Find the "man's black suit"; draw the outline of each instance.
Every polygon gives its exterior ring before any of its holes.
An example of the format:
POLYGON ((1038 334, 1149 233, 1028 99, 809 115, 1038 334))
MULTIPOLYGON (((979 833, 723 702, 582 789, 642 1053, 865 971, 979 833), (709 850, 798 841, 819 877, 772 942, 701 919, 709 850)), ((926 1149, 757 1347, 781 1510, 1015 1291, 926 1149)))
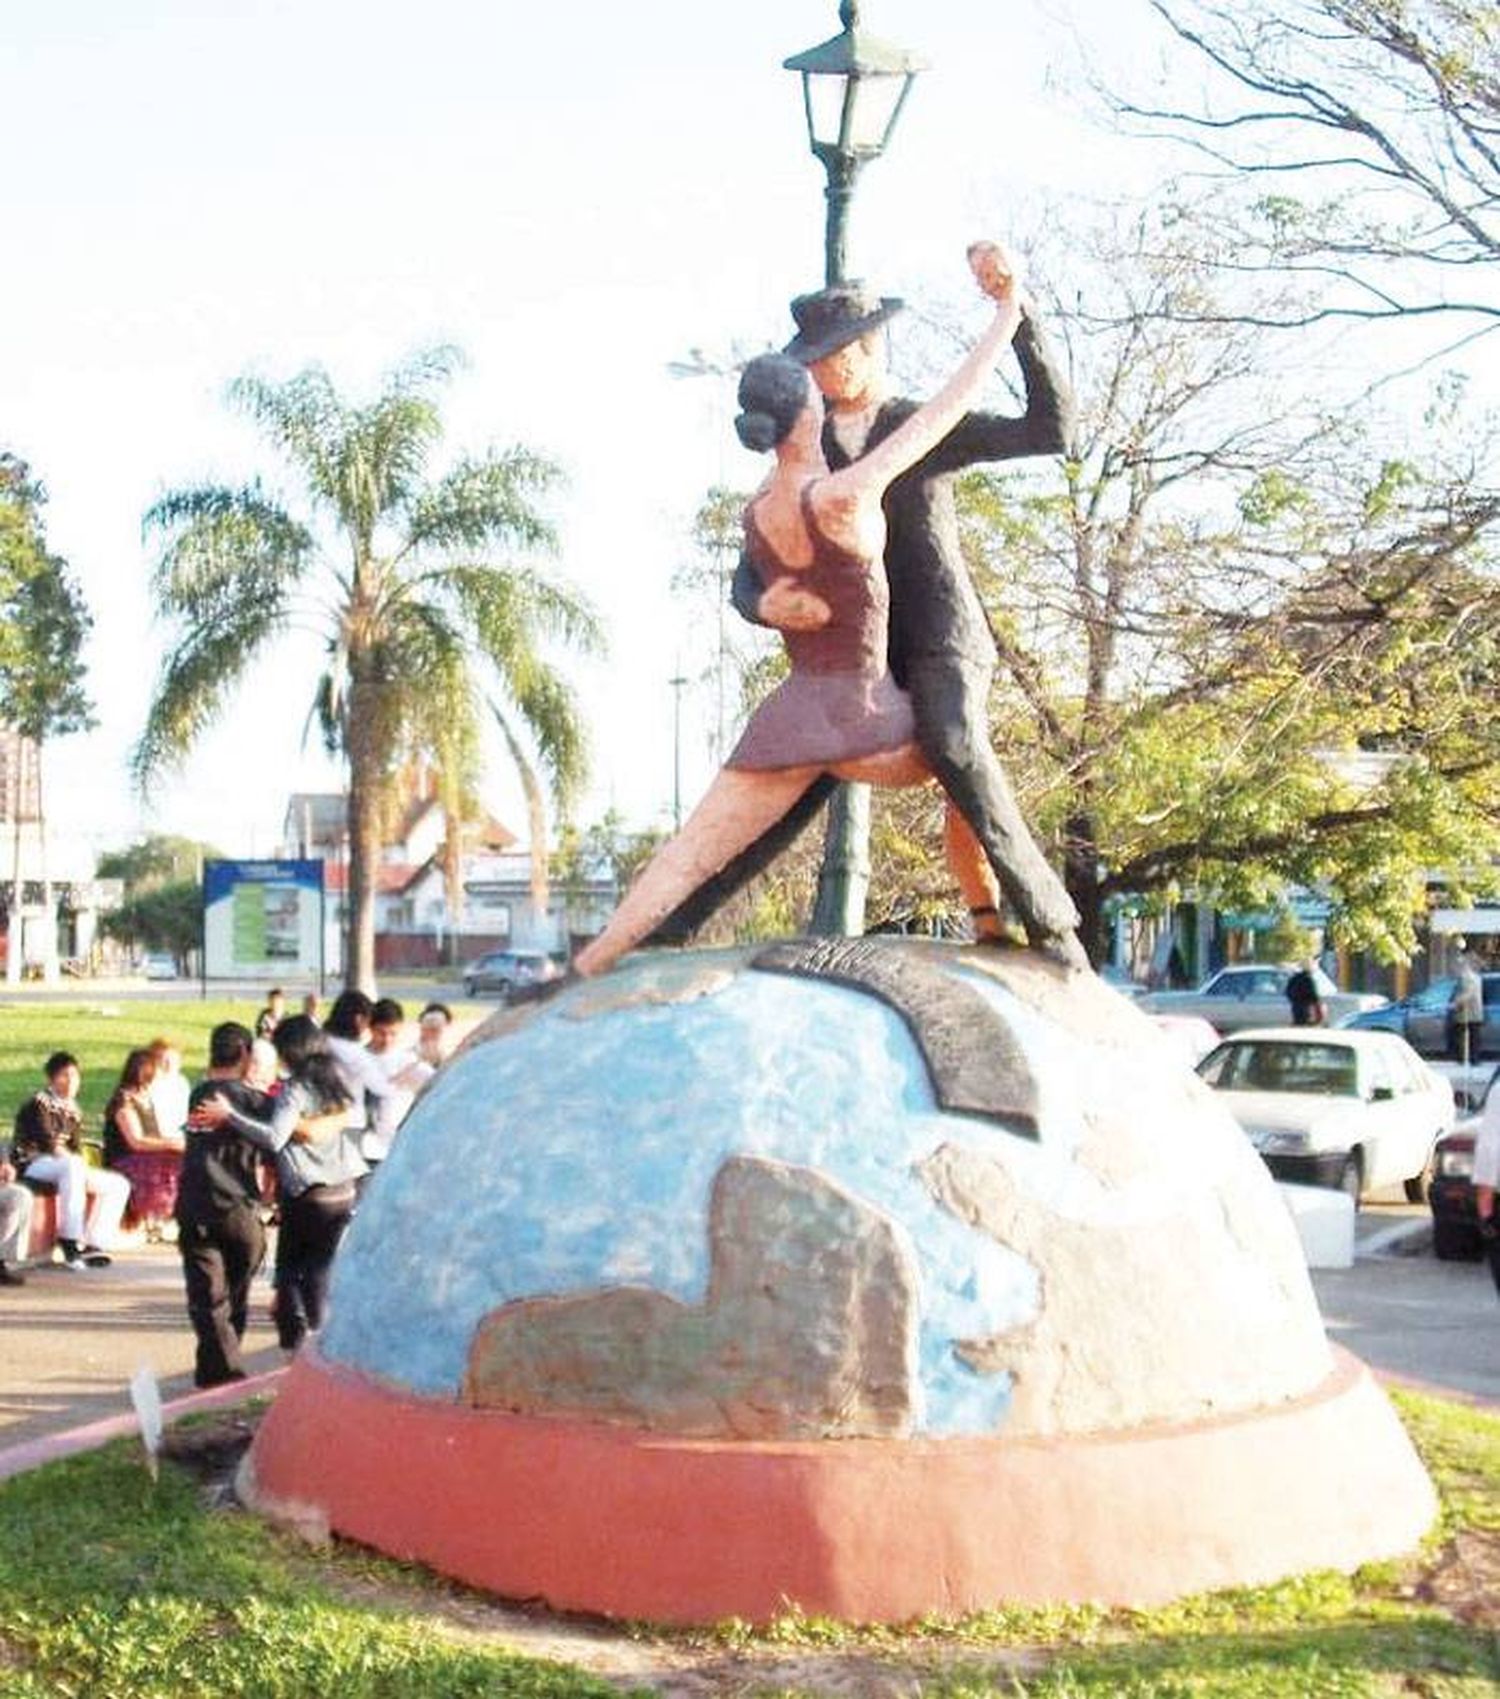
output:
MULTIPOLYGON (((1021 418, 971 412, 930 452, 891 485, 883 501, 888 533, 884 559, 890 587, 889 660, 892 674, 911 696, 919 745, 945 790, 979 836, 1006 900, 1034 944, 1064 938, 1077 926, 1077 913, 1060 880, 1043 858, 1022 818, 988 735, 988 697, 995 656, 993 633, 961 557, 951 478, 974 464, 1063 451, 1071 433, 1071 396, 1036 328, 1024 318, 1013 343, 1026 385, 1027 411, 1021 418)), ((835 781, 826 777, 811 788, 787 815, 667 918, 650 942, 682 942, 790 843, 826 799, 835 781)), ((731 595, 738 612, 754 621, 763 585, 752 561, 742 556, 731 595)), ((897 397, 882 405, 870 427, 866 451, 891 434, 919 405, 897 397)), ((835 471, 851 463, 834 433, 831 415, 822 434, 825 456, 835 471)))

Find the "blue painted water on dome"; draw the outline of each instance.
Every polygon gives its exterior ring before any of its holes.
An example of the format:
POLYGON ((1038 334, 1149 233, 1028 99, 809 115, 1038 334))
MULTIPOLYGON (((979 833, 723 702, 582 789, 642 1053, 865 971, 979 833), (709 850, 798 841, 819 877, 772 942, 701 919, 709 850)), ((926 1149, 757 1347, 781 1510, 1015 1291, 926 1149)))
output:
MULTIPOLYGON (((980 1150, 1029 1144, 980 1119, 939 1113, 916 1044, 899 1014, 870 996, 821 982, 740 970, 713 994, 674 1004, 634 1004, 574 1019, 564 1003, 547 1006, 516 1032, 476 1045, 443 1069, 408 1119, 340 1250, 321 1348, 327 1357, 430 1396, 457 1395, 474 1329, 491 1309, 518 1298, 639 1283, 690 1303, 704 1300, 708 1274, 708 1203, 714 1176, 730 1155, 760 1156, 818 1170, 900 1224, 920 1269, 919 1430, 935 1434, 985 1433, 1003 1423, 1010 1397, 1009 1377, 972 1372, 955 1354, 955 1343, 1021 1325, 1035 1315, 1039 1297, 1033 1267, 937 1206, 914 1169, 941 1144, 956 1140, 980 1150)), ((617 984, 651 971, 649 965, 619 970, 617 984)))

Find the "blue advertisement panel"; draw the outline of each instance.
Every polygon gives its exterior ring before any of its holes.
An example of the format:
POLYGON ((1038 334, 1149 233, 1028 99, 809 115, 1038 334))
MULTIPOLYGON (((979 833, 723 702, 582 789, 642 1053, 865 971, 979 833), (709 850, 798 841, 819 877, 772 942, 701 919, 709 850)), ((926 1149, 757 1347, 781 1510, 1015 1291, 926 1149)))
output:
POLYGON ((204 862, 204 974, 206 978, 277 979, 319 975, 322 963, 323 861, 322 860, 212 860, 204 862))

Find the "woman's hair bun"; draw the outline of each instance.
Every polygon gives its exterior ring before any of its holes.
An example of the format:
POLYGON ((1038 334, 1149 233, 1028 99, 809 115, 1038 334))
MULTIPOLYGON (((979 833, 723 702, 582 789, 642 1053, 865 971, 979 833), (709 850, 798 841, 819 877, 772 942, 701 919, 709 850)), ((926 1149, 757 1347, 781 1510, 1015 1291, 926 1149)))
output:
POLYGON ((739 413, 735 420, 735 429, 743 445, 753 452, 766 452, 776 446, 781 436, 777 421, 768 413, 756 410, 739 413))
POLYGON ((762 452, 776 447, 785 440, 809 402, 809 377, 804 367, 784 354, 769 353, 754 357, 743 369, 738 389, 738 401, 743 410, 736 419, 736 429, 744 445, 753 451, 762 452))

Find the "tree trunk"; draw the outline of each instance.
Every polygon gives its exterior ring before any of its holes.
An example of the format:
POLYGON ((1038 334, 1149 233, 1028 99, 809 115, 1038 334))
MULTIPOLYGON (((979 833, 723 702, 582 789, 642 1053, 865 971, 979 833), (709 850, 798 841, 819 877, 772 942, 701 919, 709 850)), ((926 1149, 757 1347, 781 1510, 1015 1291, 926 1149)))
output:
POLYGON ((22 858, 23 828, 22 817, 24 790, 26 739, 18 737, 17 741, 14 795, 14 827, 11 901, 7 933, 6 980, 8 984, 18 984, 22 976, 22 953, 24 930, 22 916, 23 888, 23 865, 22 858))
POLYGON ((1100 888, 1100 864, 1095 823, 1091 814, 1080 812, 1069 817, 1065 825, 1064 884, 1079 913, 1078 937, 1093 964, 1098 965, 1103 955, 1102 925, 1103 912, 1100 888))
POLYGON ((375 931, 375 904, 380 853, 380 783, 383 753, 376 745, 374 727, 377 721, 371 709, 372 684, 357 677, 351 687, 345 743, 349 767, 349 787, 346 814, 349 850, 344 972, 346 986, 376 996, 375 931))
POLYGON ((42 883, 43 923, 42 931, 43 979, 44 983, 55 983, 58 978, 57 921, 52 884, 48 876, 44 797, 41 761, 42 747, 39 739, 36 746, 38 811, 39 871, 42 883))

